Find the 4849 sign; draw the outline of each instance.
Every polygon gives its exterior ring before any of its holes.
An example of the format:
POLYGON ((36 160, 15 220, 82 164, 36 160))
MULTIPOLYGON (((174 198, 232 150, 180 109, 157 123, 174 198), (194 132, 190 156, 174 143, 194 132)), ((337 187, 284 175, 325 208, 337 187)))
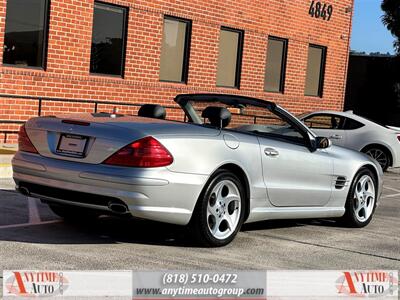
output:
POLYGON ((311 3, 309 10, 309 15, 318 19, 321 18, 328 21, 330 20, 333 12, 333 6, 329 4, 318 1, 313 0, 311 3))

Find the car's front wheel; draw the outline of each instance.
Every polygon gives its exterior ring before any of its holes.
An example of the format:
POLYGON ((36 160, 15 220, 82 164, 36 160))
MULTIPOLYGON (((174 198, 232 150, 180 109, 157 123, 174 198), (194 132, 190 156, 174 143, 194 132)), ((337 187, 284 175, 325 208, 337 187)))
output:
POLYGON ((240 229, 243 222, 245 209, 245 195, 242 183, 234 174, 226 171, 221 171, 212 178, 201 195, 196 207, 191 224, 198 241, 202 244, 208 246, 222 246, 226 245, 232 241, 240 229))
POLYGON ((371 220, 376 207, 377 187, 377 181, 375 176, 370 170, 366 168, 362 168, 355 177, 350 188, 345 208, 346 210, 345 214, 342 218, 346 225, 353 227, 363 227, 369 224, 371 220))

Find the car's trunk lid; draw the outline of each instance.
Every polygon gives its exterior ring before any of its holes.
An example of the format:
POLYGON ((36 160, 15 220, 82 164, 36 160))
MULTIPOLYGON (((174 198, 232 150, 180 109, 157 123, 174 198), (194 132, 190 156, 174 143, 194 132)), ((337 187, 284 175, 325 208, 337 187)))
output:
POLYGON ((385 127, 393 131, 398 134, 400 134, 400 127, 391 126, 387 125, 385 125, 385 127))
POLYGON ((203 135, 207 135, 214 134, 212 130, 198 126, 185 123, 132 116, 116 115, 100 113, 101 114, 87 114, 63 115, 33 118, 26 123, 26 130, 29 137, 35 147, 42 156, 66 160, 97 164, 102 162, 118 150, 130 143, 143 137, 150 135, 154 136, 161 135, 193 135, 193 126, 196 126, 196 134, 203 135))

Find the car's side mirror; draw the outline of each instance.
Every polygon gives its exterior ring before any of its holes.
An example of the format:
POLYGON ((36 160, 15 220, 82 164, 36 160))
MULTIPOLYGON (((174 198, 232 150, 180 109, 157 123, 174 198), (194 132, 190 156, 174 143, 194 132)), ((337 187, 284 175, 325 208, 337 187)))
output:
POLYGON ((331 140, 329 138, 325 137, 317 137, 316 139, 316 143, 317 149, 324 149, 329 148, 332 144, 331 140))

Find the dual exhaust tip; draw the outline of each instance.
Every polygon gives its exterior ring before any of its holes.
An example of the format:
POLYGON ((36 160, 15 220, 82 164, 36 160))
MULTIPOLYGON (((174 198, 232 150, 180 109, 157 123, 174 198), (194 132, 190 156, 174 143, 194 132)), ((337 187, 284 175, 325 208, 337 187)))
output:
POLYGON ((108 204, 108 208, 114 213, 119 214, 123 214, 128 213, 128 207, 124 204, 116 202, 113 202, 111 200, 108 204))
MULTIPOLYGON (((125 204, 112 201, 111 200, 108 204, 108 208, 114 213, 119 214, 125 214, 129 212, 128 208, 125 204)), ((22 186, 17 189, 22 195, 26 196, 30 196, 31 193, 30 193, 29 189, 23 186, 22 186)))

